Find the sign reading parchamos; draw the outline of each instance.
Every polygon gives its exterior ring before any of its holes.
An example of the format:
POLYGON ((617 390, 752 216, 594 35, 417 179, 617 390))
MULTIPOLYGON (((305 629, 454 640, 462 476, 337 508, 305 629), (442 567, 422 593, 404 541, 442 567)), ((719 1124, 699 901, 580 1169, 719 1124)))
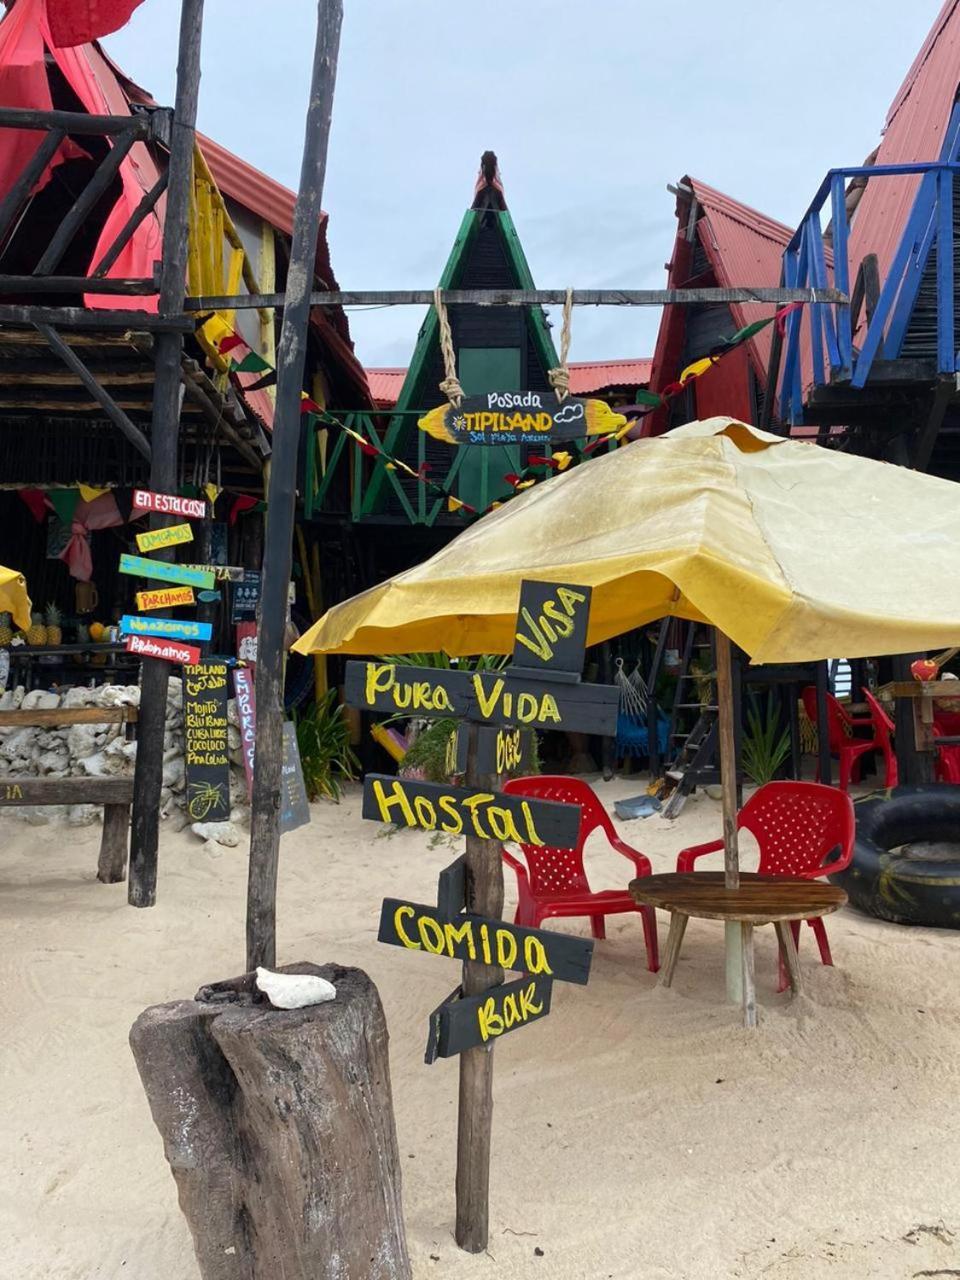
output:
POLYGON ((193 589, 189 587, 173 588, 136 592, 136 603, 137 609, 144 612, 154 610, 195 604, 195 597, 193 589))

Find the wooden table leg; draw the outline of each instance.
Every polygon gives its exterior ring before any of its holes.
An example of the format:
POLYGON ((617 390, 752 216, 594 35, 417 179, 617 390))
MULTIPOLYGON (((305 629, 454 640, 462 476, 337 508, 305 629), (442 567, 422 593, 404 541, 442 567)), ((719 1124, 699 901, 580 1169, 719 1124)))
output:
POLYGON ((780 950, 789 978, 791 989, 794 994, 800 993, 802 986, 797 951, 790 923, 786 921, 777 921, 775 925, 780 950))
POLYGON ((743 1010, 745 1027, 751 1028, 757 1026, 757 1014, 755 988, 754 969, 753 924, 741 923, 742 943, 743 1010))
POLYGON ((682 941, 689 917, 683 913, 675 911, 671 913, 670 922, 663 963, 659 978, 659 985, 667 987, 671 985, 680 951, 682 941))

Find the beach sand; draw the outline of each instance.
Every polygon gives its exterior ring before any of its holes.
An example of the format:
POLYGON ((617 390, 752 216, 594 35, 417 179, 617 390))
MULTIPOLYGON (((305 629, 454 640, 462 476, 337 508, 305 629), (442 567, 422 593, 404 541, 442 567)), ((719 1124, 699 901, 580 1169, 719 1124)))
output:
MULTIPOLYGON (((457 982, 458 966, 450 960, 379 945, 374 941, 382 896, 434 902, 437 872, 460 850, 411 831, 385 837, 361 818, 356 788, 340 805, 314 804, 312 823, 282 840, 277 958, 358 965, 377 982, 386 1011, 409 1243, 415 1277, 637 1277, 646 1280, 885 1278, 960 1274, 960 933, 890 926, 846 910, 828 921, 836 968, 821 967, 810 930, 801 939, 804 996, 776 995, 775 932, 765 927, 756 934, 760 1030, 748 1033, 724 998, 722 927, 691 921, 672 990, 656 989, 645 962, 639 916, 611 917, 587 987, 556 984, 551 1016, 497 1045, 489 1255, 466 1256, 453 1241, 457 1062, 422 1063, 428 1014, 457 982)), ((190 1239, 127 1044, 129 1025, 150 1004, 192 995, 201 984, 243 971, 246 849, 207 849, 189 835, 163 834, 157 907, 138 911, 127 906, 125 885, 103 886, 94 880, 100 828, 30 827, 8 820, 0 823, 0 910, 2 914, 2 1099, 0 1103, 0 1276, 14 1280, 196 1280, 190 1239)), ((719 805, 698 793, 673 825, 658 817, 619 825, 627 841, 649 854, 656 870, 672 869, 677 849, 720 834, 719 805)), ((587 867, 596 888, 624 885, 631 869, 623 858, 590 845, 587 867)), ((605 803, 642 790, 638 779, 595 784, 605 803)), ((556 926, 586 934, 585 920, 556 926)), ((507 871, 508 912, 516 887, 507 871)))

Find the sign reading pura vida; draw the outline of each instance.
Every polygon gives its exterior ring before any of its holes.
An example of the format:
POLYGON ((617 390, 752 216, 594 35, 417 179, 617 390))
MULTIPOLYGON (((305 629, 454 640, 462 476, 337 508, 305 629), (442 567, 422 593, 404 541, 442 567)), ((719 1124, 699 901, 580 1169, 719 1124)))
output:
POLYGON ((434 409, 418 420, 418 426, 433 437, 450 444, 497 445, 523 443, 544 445, 554 441, 568 441, 590 436, 616 434, 627 427, 627 418, 614 412, 604 401, 569 397, 560 400, 555 392, 528 391, 524 392, 494 392, 464 397, 458 408, 448 404, 434 409))

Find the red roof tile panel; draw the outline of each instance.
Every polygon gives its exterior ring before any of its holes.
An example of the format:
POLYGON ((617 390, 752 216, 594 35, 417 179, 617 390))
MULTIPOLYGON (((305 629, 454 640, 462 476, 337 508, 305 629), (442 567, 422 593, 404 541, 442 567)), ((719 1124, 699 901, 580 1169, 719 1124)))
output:
MULTIPOLYGON (((589 362, 570 362, 569 367, 571 377, 570 389, 573 394, 586 395, 614 387, 645 387, 649 380, 652 362, 650 358, 613 361, 589 362)), ((389 408, 396 404, 407 372, 405 368, 390 367, 386 368, 368 368, 366 372, 370 392, 378 407, 389 408)))

